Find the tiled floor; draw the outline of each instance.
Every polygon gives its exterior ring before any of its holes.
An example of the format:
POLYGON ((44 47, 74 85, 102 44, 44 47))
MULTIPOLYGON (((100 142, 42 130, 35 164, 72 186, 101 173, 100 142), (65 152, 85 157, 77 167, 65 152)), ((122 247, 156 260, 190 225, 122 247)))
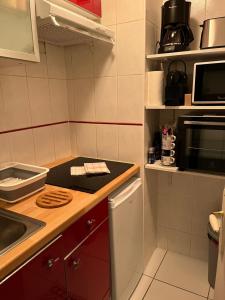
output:
POLYGON ((143 275, 139 283, 130 300, 207 300, 213 300, 214 291, 209 286, 207 278, 208 274, 207 263, 203 261, 168 251, 157 248, 155 251, 145 270, 143 275))

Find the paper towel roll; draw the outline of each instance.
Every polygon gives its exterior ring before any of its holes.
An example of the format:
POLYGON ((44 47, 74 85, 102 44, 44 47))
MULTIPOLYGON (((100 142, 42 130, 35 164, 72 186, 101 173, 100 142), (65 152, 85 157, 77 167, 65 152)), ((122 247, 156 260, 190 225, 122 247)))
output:
POLYGON ((147 72, 147 105, 152 106, 159 106, 164 104, 164 71, 150 71, 152 72, 147 72))

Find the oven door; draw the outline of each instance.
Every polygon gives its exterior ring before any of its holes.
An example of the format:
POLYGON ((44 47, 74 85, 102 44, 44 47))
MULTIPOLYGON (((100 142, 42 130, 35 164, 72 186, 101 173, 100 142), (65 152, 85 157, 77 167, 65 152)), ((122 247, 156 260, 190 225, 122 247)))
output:
POLYGON ((195 170, 195 171, 215 173, 219 174, 221 173, 225 173, 225 122, 207 121, 199 121, 188 120, 184 121, 185 137, 185 146, 182 155, 183 169, 195 170))
POLYGON ((192 102, 199 105, 210 104, 214 105, 225 104, 225 86, 224 82, 225 74, 225 61, 219 61, 221 62, 205 63, 199 63, 195 64, 194 70, 193 87, 193 97, 192 102))

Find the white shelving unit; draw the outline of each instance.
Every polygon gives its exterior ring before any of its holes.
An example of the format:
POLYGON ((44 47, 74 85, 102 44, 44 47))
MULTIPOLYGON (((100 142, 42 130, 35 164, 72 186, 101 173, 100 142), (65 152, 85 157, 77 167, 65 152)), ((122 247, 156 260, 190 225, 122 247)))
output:
POLYGON ((166 105, 156 106, 147 105, 144 107, 148 110, 225 110, 225 106, 164 106, 166 105))
POLYGON ((221 175, 217 175, 206 173, 195 172, 187 171, 181 171, 177 169, 179 168, 172 166, 164 166, 162 165, 160 159, 153 164, 147 164, 145 165, 145 169, 151 170, 153 171, 157 171, 170 173, 174 173, 182 175, 200 176, 203 177, 212 178, 225 179, 225 176, 221 175))
POLYGON ((203 59, 212 57, 217 58, 220 56, 225 56, 225 47, 221 48, 217 48, 198 50, 193 50, 178 52, 169 53, 155 54, 147 55, 147 59, 151 60, 152 61, 161 61, 171 59, 183 59, 188 60, 203 59))
MULTIPOLYGON (((147 55, 147 59, 151 62, 157 62, 155 61, 161 62, 165 61, 170 60, 182 59, 186 61, 202 60, 219 59, 222 57, 225 59, 225 47, 221 48, 217 48, 198 50, 191 50, 187 51, 170 53, 156 54, 147 55)), ((217 175, 206 173, 195 172, 187 171, 180 171, 177 167, 169 166, 162 166, 161 161, 157 161, 153 164, 146 164, 145 169, 155 172, 167 172, 167 173, 183 175, 199 176, 211 178, 225 179, 225 175, 217 175)), ((154 115, 154 111, 158 111, 162 110, 164 111, 179 110, 221 110, 225 110, 225 106, 169 106, 161 105, 157 106, 147 105, 145 107, 146 110, 153 111, 153 117, 154 115)), ((152 127, 151 130, 155 130, 152 127)))

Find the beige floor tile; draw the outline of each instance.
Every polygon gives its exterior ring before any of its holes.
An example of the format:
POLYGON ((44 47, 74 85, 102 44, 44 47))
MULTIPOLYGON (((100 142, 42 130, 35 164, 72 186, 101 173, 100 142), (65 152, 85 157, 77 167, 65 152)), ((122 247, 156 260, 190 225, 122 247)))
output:
POLYGON ((151 277, 154 277, 164 257, 166 253, 166 250, 159 248, 157 248, 154 252, 146 267, 144 271, 144 275, 145 274, 151 277))
POLYGON ((149 289, 144 299, 145 300, 203 300, 206 299, 202 297, 183 290, 155 280, 154 280, 149 289))
POLYGON ((186 256, 171 252, 167 252, 162 264, 159 269, 156 275, 156 279, 157 279, 175 286, 197 294, 206 297, 208 296, 209 287, 208 280, 208 270, 207 263, 203 261, 199 260, 186 256))
POLYGON ((151 277, 143 275, 137 287, 131 297, 130 300, 139 300, 143 299, 143 298, 147 291, 153 279, 151 277))
POLYGON ((213 300, 214 298, 214 289, 210 287, 209 295, 208 298, 209 300, 213 300))

